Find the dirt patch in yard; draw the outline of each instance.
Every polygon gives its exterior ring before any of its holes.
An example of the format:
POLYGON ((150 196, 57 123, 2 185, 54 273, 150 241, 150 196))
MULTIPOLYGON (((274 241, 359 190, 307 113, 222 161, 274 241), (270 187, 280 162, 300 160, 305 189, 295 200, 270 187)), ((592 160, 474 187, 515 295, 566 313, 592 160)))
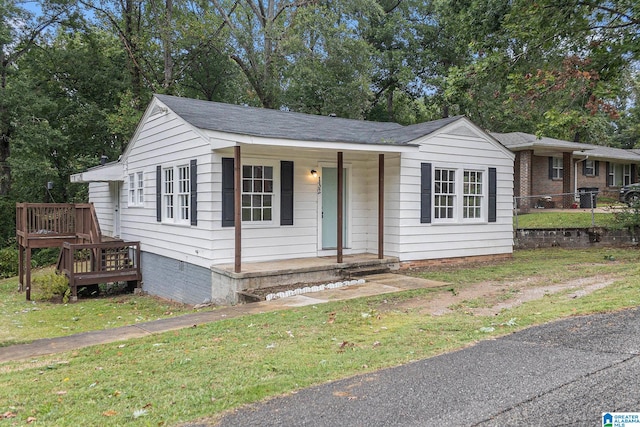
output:
POLYGON ((536 283, 530 279, 512 282, 488 282, 471 285, 461 289, 451 288, 433 295, 425 296, 383 305, 379 310, 417 310, 421 313, 439 316, 459 311, 480 316, 494 316, 504 310, 516 307, 526 302, 541 299, 546 295, 567 292, 566 298, 579 298, 610 285, 617 279, 613 276, 600 275, 591 277, 577 279, 561 283, 545 284, 536 283))

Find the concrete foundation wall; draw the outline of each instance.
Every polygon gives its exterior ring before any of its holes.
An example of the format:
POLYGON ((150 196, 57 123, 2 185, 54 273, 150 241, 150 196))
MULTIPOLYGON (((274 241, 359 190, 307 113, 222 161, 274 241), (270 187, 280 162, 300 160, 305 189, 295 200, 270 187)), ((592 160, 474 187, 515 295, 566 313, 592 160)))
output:
POLYGON ((628 230, 610 230, 603 228, 569 228, 565 229, 525 229, 517 230, 514 234, 514 249, 527 249, 556 247, 567 248, 585 248, 615 246, 634 246, 638 245, 638 237, 628 230))
POLYGON ((198 304, 211 299, 211 271, 205 268, 174 259, 147 252, 141 252, 141 263, 143 282, 143 291, 160 297, 188 304, 198 304))

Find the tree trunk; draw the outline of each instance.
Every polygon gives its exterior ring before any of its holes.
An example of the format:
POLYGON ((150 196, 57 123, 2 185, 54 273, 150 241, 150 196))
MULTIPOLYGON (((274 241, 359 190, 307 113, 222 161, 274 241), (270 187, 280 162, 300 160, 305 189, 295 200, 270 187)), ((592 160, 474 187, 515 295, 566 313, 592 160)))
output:
POLYGON ((163 32, 164 67, 164 79, 163 86, 165 90, 171 88, 173 81, 173 72, 174 64, 172 56, 172 33, 171 35, 172 28, 173 6, 173 0, 165 0, 165 16, 163 32))
MULTIPOLYGON (((10 155, 10 143, 12 128, 10 116, 8 108, 3 102, 0 102, 0 196, 4 196, 8 195, 11 187, 11 170, 8 164, 8 159, 10 155)), ((3 51, 3 46, 0 46, 0 76, 0 98, 6 99, 5 90, 6 92, 7 70, 8 64, 3 51)))

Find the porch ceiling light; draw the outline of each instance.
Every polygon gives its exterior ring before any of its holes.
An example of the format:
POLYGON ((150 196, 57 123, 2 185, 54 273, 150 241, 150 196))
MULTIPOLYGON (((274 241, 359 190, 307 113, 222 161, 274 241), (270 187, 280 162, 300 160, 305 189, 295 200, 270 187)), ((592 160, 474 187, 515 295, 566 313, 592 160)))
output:
POLYGON ((319 177, 318 176, 318 174, 316 170, 312 169, 310 172, 311 176, 315 178, 319 177))

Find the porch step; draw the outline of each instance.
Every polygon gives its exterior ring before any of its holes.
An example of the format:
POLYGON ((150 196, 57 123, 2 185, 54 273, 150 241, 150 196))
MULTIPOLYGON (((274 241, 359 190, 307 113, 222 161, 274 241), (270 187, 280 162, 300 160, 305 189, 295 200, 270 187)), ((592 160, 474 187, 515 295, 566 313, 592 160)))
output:
POLYGON ((264 297, 257 294, 252 291, 254 290, 241 290, 243 291, 238 291, 236 292, 240 303, 250 303, 255 302, 264 301, 264 297))
POLYGON ((358 277, 375 274, 379 274, 386 273, 390 272, 390 267, 386 264, 378 264, 374 265, 366 265, 343 269, 342 271, 343 277, 349 279, 349 278, 358 277))

